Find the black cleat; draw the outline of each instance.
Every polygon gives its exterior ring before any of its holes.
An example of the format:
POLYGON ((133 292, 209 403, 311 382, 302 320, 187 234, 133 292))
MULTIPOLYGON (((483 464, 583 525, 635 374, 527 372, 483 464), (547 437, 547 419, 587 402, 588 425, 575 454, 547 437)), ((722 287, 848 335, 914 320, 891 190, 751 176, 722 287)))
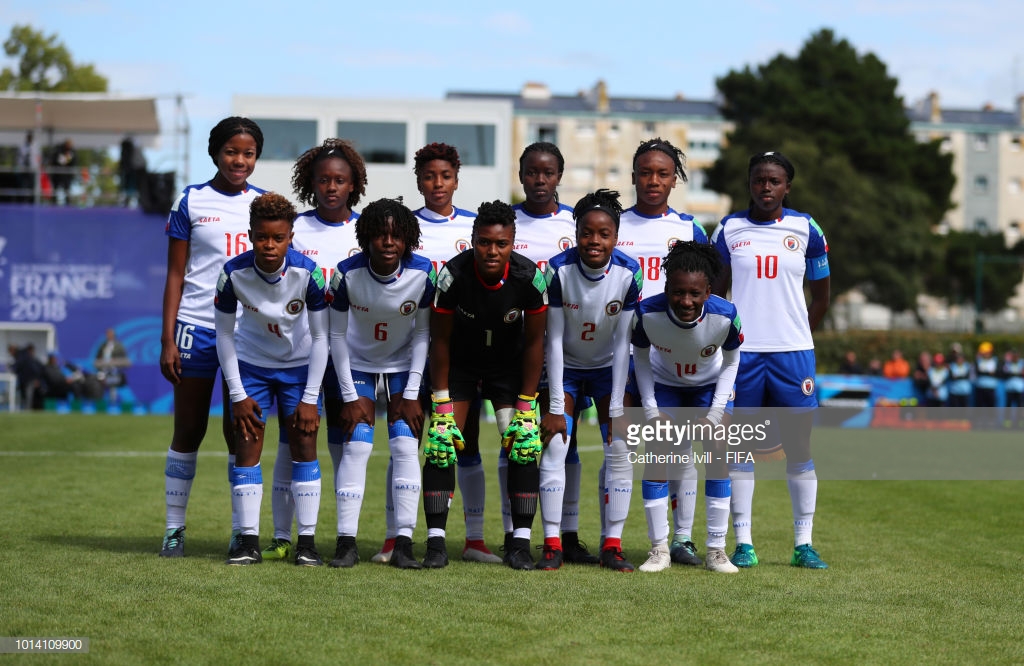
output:
POLYGON ((540 561, 537 563, 536 568, 542 570, 556 570, 560 568, 563 562, 563 552, 546 545, 543 548, 543 553, 540 561))
POLYGON ((389 562, 390 566, 402 569, 422 569, 423 565, 414 558, 412 552, 412 543, 410 537, 404 537, 398 536, 395 541, 395 545, 389 562))
POLYGON ((237 544, 229 553, 226 563, 229 565, 242 566, 262 563, 262 558, 259 547, 258 539, 258 535, 240 535, 237 544))
POLYGON ((351 536, 338 536, 337 541, 336 550, 334 558, 329 562, 329 566, 335 568, 352 568, 359 562, 359 558, 355 538, 351 536))
POLYGON ((165 534, 159 556, 171 558, 184 557, 184 550, 185 536, 184 538, 185 526, 174 529, 168 529, 165 534))
POLYGON ((296 566, 317 567, 322 565, 323 561, 316 548, 315 545, 300 543, 297 548, 294 562, 296 566))
POLYGON ((522 538, 513 538, 510 550, 506 553, 508 566, 513 569, 520 570, 533 570, 536 568, 529 551, 529 540, 522 538))
POLYGON ((625 559, 620 548, 607 548, 602 551, 600 559, 600 567, 622 572, 634 572, 634 565, 625 559))
POLYGON ((696 566, 701 566, 703 562, 696 552, 696 546, 692 541, 688 540, 684 541, 678 540, 673 540, 670 547, 670 556, 671 562, 685 565, 696 566))
MULTIPOLYGON (((445 568, 449 563, 446 547, 446 542, 444 537, 429 537, 427 541, 427 549, 425 557, 422 564, 423 568, 434 569, 445 568)), ((396 549, 397 547, 397 538, 396 540, 396 549)))
POLYGON ((590 553, 584 543, 579 540, 577 532, 566 532, 562 534, 563 558, 565 562, 574 564, 597 565, 601 562, 600 558, 590 553))

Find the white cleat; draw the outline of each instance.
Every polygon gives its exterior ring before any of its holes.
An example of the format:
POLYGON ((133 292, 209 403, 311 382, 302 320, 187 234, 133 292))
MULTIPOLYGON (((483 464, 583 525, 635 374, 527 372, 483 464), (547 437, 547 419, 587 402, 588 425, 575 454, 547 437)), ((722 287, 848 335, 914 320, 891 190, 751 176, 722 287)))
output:
POLYGON ((659 572, 670 568, 671 564, 671 560, 667 542, 657 545, 653 546, 649 553, 649 557, 643 564, 638 567, 640 571, 649 573, 654 572, 659 572))
POLYGON ((736 573, 740 570, 731 562, 723 549, 708 549, 705 561, 705 566, 707 570, 722 573, 736 573))
POLYGON ((388 564, 390 562, 395 544, 395 538, 387 538, 384 543, 381 550, 371 557, 371 562, 376 563, 388 564))
POLYGON ((462 560, 475 562, 495 564, 503 564, 503 559, 488 550, 483 550, 472 547, 466 547, 462 554, 462 560))

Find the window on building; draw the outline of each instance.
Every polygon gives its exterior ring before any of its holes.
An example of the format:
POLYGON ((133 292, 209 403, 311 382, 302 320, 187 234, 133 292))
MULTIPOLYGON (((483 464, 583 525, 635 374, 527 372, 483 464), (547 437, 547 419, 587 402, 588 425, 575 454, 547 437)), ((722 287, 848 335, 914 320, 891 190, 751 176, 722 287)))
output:
POLYGON ((593 121, 583 120, 577 122, 576 131, 577 137, 593 137, 596 132, 595 124, 593 121))
POLYGON ((688 185, 691 191, 695 192, 701 192, 705 190, 706 177, 705 172, 701 169, 692 169, 688 174, 688 185))
POLYGON ((974 134, 973 137, 973 141, 974 149, 980 152, 988 150, 989 146, 989 136, 986 134, 974 134))
POLYGON ((261 158, 265 160, 275 160, 292 161, 305 151, 317 143, 317 122, 312 120, 277 119, 253 118, 260 128, 264 136, 264 142, 261 158))
POLYGON ((974 230, 978 233, 983 234, 987 234, 989 231, 989 225, 986 219, 978 217, 974 221, 974 230))
POLYGON ((607 170, 607 174, 608 178, 613 180, 617 180, 621 177, 622 173, 621 168, 617 165, 610 165, 607 170))
POLYGON ((1008 192, 1013 195, 1020 194, 1024 186, 1024 182, 1021 177, 1011 177, 1008 181, 1008 192))
POLYGON ((546 123, 544 124, 538 124, 531 126, 530 133, 530 142, 549 142, 557 145, 558 137, 557 125, 546 123))
POLYGON ((609 139, 615 139, 619 137, 620 131, 620 126, 618 122, 613 122, 609 125, 608 136, 609 139))
POLYGON ((974 183, 973 185, 975 194, 984 195, 988 193, 989 184, 987 176, 983 175, 979 175, 974 178, 974 183))
POLYGON ((351 141, 367 163, 384 164, 404 164, 406 160, 406 123, 400 122, 354 121, 344 120, 337 123, 337 137, 351 141))
POLYGON ((645 135, 656 135, 657 124, 653 121, 645 121, 643 124, 643 131, 645 135))
POLYGON ((594 167, 590 165, 584 165, 580 166, 573 166, 570 170, 570 174, 572 183, 589 188, 593 182, 595 174, 594 167))
POLYGON ((426 127, 427 143, 438 142, 446 143, 455 147, 459 153, 460 160, 463 166, 494 166, 496 162, 495 149, 496 126, 492 124, 466 124, 428 123, 426 127))

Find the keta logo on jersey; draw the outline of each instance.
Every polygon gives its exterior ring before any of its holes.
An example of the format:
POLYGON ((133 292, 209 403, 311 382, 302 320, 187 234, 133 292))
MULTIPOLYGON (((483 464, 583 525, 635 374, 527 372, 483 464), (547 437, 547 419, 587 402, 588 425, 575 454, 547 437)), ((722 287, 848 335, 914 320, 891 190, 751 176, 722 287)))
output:
POLYGON ((706 358, 710 357, 714 355, 718 348, 716 345, 708 345, 702 349, 700 353, 701 357, 706 358))
POLYGON ((815 383, 813 378, 808 377, 803 380, 801 387, 802 392, 806 395, 810 396, 814 393, 815 387, 815 383))
POLYGON ((800 249, 800 241, 796 237, 791 235, 787 235, 784 239, 783 242, 785 248, 790 251, 796 251, 800 249))
POLYGON ((416 303, 411 300, 407 300, 400 305, 399 311, 402 315, 406 316, 410 315, 416 311, 417 307, 416 303))
POLYGON ((514 322, 519 318, 520 314, 520 309, 512 309, 505 313, 503 320, 506 324, 510 324, 514 322))
POLYGON ((623 308, 623 304, 622 301, 616 300, 606 304, 605 309, 606 314, 610 316, 615 316, 621 312, 623 308))
POLYGON ((299 314, 304 309, 305 305, 303 300, 299 299, 293 299, 287 303, 285 309, 288 314, 295 315, 299 314))

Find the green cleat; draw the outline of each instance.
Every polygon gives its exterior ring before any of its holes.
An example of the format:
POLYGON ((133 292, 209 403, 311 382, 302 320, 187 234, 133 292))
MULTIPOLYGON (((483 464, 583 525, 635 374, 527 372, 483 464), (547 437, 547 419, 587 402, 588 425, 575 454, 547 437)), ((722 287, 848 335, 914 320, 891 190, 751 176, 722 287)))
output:
POLYGON ((185 536, 184 538, 185 527, 183 526, 178 528, 168 529, 165 534, 162 544, 162 548, 159 554, 162 557, 175 558, 184 556, 184 548, 185 536))
POLYGON ((290 558, 292 551, 292 545, 290 540, 274 538, 266 548, 262 552, 263 559, 268 560, 286 560, 290 558))
POLYGON ((753 544, 738 543, 730 559, 735 566, 741 568, 751 568, 757 566, 759 561, 752 545, 753 544))
POLYGON ((791 565, 804 568, 815 569, 828 569, 828 564, 823 561, 809 542, 795 547, 791 561, 791 565))

